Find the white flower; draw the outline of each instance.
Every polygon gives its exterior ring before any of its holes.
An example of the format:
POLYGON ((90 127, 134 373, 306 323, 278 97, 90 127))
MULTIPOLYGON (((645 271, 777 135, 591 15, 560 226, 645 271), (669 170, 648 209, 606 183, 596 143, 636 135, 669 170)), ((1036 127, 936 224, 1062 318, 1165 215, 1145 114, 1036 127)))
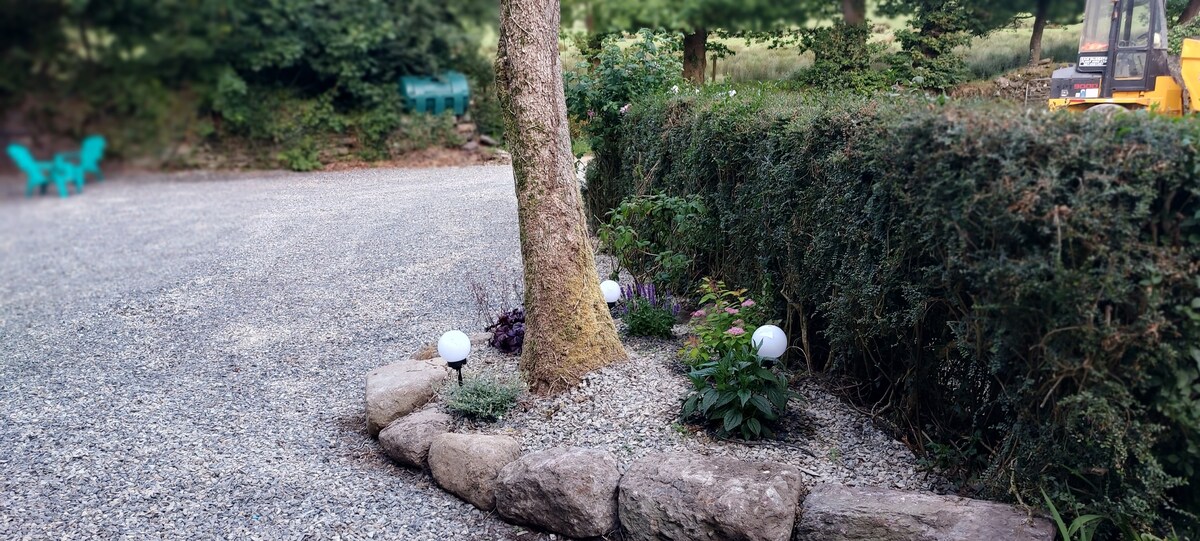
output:
POLYGON ((737 93, 736 90, 730 90, 729 92, 729 96, 733 98, 736 94, 737 93))
POLYGON ((674 85, 673 87, 672 85, 671 92, 674 94, 678 94, 680 90, 678 85, 674 85))

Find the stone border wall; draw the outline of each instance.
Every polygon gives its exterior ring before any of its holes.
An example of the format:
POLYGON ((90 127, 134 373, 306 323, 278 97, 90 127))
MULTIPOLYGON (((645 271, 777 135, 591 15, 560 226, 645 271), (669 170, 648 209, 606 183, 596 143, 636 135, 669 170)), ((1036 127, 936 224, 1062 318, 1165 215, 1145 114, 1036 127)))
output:
POLYGON ((1049 521, 1004 504, 955 497, 880 488, 819 484, 806 493, 801 473, 791 465, 684 453, 657 453, 633 462, 622 476, 616 458, 607 451, 574 447, 557 448, 521 455, 519 441, 507 436, 450 433, 451 417, 428 405, 448 372, 442 359, 399 361, 371 371, 366 378, 366 415, 368 428, 388 456, 403 466, 429 470, 438 486, 484 511, 495 511, 506 521, 573 538, 600 537, 622 529, 627 540, 829 541, 862 539, 939 541, 993 539, 1021 541, 1054 541, 1056 531, 1049 521))

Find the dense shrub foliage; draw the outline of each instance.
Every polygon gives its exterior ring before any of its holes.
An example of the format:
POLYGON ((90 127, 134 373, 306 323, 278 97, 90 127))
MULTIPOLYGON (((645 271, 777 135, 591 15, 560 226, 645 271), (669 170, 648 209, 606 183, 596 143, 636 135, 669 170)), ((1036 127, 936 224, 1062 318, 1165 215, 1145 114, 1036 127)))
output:
POLYGON ((490 132, 498 125, 490 64, 480 53, 478 26, 490 24, 496 13, 493 4, 476 0, 458 2, 349 0, 340 2, 219 0, 91 2, 43 1, 0 4, 0 57, 0 115, 18 108, 31 133, 75 136, 92 131, 104 131, 116 153, 156 153, 186 137, 193 143, 232 138, 234 148, 248 140, 279 150, 279 155, 251 148, 249 154, 277 157, 280 164, 300 170, 319 166, 317 150, 337 147, 349 136, 362 144, 356 149, 363 159, 379 159, 398 152, 404 138, 397 89, 398 76, 457 69, 471 76, 479 127, 490 132))
MULTIPOLYGON (((630 102, 673 88, 677 91, 685 84, 682 77, 682 55, 673 36, 642 30, 638 33, 638 40, 622 49, 617 35, 605 39, 594 59, 595 65, 585 65, 564 74, 565 92, 569 113, 579 123, 596 156, 587 169, 587 178, 605 178, 618 174, 621 164, 615 161, 619 156, 619 148, 606 146, 618 140, 621 118, 628 112, 630 102)), ((603 208, 588 208, 589 219, 594 225, 603 219, 616 204, 603 208)), ((598 183, 585 189, 604 191, 607 183, 598 183)), ((611 199, 611 194, 604 197, 611 199)))
POLYGON ((638 282, 662 284, 675 291, 683 290, 693 262, 685 250, 690 246, 694 247, 705 226, 704 219, 706 211, 699 197, 667 197, 659 195, 629 197, 609 213, 606 221, 599 226, 598 233, 601 248, 613 257, 612 278, 616 279, 622 269, 627 270, 638 282))
POLYGON ((857 380, 863 400, 960 479, 963 493, 1037 503, 1043 487, 1066 517, 1090 510, 1143 529, 1194 525, 1200 501, 1195 483, 1200 447, 1200 165, 1200 124, 1134 113, 1106 118, 1039 113, 986 105, 945 104, 894 98, 828 101, 741 92, 737 97, 680 95, 634 104, 620 128, 621 167, 602 190, 588 190, 592 208, 611 208, 628 195, 701 196, 716 228, 691 251, 696 271, 741 284, 773 284, 777 306, 788 310, 789 334, 813 365, 857 380))

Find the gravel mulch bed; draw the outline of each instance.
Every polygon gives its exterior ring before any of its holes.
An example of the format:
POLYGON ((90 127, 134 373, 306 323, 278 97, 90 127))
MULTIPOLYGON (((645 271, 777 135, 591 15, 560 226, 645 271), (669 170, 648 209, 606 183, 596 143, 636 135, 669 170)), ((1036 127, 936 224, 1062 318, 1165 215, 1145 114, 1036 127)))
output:
MULTIPOLYGON (((944 483, 941 478, 922 469, 909 449, 882 431, 867 417, 833 395, 816 382, 801 380, 792 388, 801 396, 791 401, 777 440, 767 440, 750 444, 719 439, 699 427, 679 424, 680 403, 691 387, 678 360, 679 341, 625 337, 629 360, 596 370, 573 390, 551 398, 527 397, 504 420, 488 424, 461 420, 459 430, 512 435, 521 441, 525 452, 561 446, 576 446, 606 449, 614 454, 623 469, 638 458, 658 451, 684 451, 743 459, 776 461, 797 466, 809 482, 834 482, 915 490, 931 490, 944 483)), ((491 350, 472 357, 477 365, 468 367, 467 376, 516 374, 518 359, 491 350)), ((676 336, 684 335, 686 327, 676 326, 676 336)))

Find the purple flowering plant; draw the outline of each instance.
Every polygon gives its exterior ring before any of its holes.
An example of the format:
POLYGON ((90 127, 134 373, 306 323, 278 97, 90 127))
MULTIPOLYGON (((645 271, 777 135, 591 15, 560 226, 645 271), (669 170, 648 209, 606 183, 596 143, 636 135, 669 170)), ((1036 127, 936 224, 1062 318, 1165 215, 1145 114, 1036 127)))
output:
POLYGON ((680 304, 668 294, 660 294, 653 282, 644 284, 626 284, 622 286, 622 301, 615 310, 617 315, 625 321, 628 334, 635 336, 651 336, 668 338, 672 336, 672 328, 677 320, 681 309, 680 304))

